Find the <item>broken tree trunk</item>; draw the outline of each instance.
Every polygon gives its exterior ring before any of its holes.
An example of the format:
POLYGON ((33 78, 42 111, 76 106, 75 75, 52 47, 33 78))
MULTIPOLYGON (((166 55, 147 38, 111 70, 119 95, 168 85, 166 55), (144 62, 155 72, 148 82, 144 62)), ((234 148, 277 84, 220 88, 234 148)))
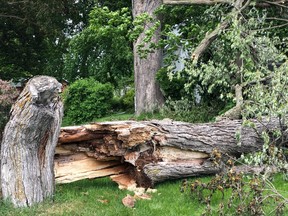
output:
POLYGON ((11 111, 11 117, 5 128, 1 148, 1 186, 4 199, 10 199, 14 205, 18 207, 23 206, 30 206, 35 203, 42 202, 45 198, 53 196, 55 179, 54 174, 54 154, 59 134, 63 110, 62 103, 58 94, 61 90, 61 84, 54 78, 46 76, 37 76, 29 81, 17 100, 11 111))
MULTIPOLYGON (((210 174, 214 174, 220 171, 221 167, 215 165, 211 159, 211 154, 216 148, 224 154, 238 157, 243 153, 255 152, 262 148, 262 140, 259 138, 255 129, 248 127, 243 127, 241 120, 225 120, 220 122, 201 124, 192 124, 180 122, 164 121, 136 122, 135 121, 95 123, 81 126, 65 127, 61 129, 58 145, 56 149, 55 164, 56 182, 61 183, 65 183, 74 181, 84 178, 91 178, 112 175, 112 179, 119 182, 137 182, 138 186, 150 187, 154 184, 168 179, 172 179, 210 174), (241 140, 236 139, 241 136, 241 140), (127 174, 131 177, 127 179, 127 174)), ((279 128, 279 124, 277 120, 273 120, 264 125, 255 122, 258 133, 267 128, 279 128)))

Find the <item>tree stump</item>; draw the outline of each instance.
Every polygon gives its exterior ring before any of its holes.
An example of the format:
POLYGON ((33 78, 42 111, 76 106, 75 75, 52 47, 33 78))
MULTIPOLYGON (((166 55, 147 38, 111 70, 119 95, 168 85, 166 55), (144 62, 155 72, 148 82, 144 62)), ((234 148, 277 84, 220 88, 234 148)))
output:
POLYGON ((45 198, 50 197, 54 194, 55 183, 54 170, 54 158, 55 148, 58 139, 63 113, 63 106, 58 93, 61 92, 61 84, 55 78, 46 76, 37 76, 30 80, 27 84, 12 108, 10 119, 5 128, 1 148, 1 183, 2 195, 4 199, 11 200, 15 207, 30 206, 35 203, 42 202, 45 198))

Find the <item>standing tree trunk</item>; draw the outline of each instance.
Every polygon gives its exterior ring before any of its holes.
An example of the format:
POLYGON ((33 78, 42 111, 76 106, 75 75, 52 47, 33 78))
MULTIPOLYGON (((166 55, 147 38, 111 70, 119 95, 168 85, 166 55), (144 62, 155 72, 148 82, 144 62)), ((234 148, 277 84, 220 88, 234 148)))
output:
MULTIPOLYGON (((160 89, 159 85, 156 81, 156 72, 160 69, 162 60, 162 49, 156 49, 152 52, 148 54, 146 58, 141 58, 137 50, 138 46, 142 43, 145 36, 145 30, 149 29, 154 24, 148 22, 143 32, 134 43, 133 47, 134 53, 134 60, 135 82, 135 86, 136 90, 135 97, 135 108, 136 116, 144 112, 151 112, 163 105, 164 101, 163 95, 160 89)), ((133 15, 134 19, 139 15, 143 13, 147 13, 151 16, 155 18, 154 11, 162 4, 162 0, 153 0, 155 1, 147 0, 146 1, 140 0, 133 0, 133 15)), ((154 35, 151 40, 151 42, 156 43, 160 40, 160 27, 154 35)), ((145 44, 144 48, 148 48, 148 44, 145 44)))
POLYGON ((14 205, 18 207, 23 206, 30 206, 35 203, 43 201, 44 199, 53 195, 55 186, 54 169, 54 158, 55 148, 58 139, 63 111, 63 106, 58 94, 61 90, 61 84, 54 78, 46 76, 37 76, 29 81, 17 100, 11 111, 11 117, 5 128, 1 148, 1 182, 2 194, 4 199, 10 199, 14 205))

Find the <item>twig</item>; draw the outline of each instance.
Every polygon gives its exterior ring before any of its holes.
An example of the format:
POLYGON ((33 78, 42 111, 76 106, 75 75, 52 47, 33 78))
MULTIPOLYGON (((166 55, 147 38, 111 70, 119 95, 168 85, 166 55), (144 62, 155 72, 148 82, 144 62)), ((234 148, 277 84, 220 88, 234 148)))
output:
POLYGON ((13 15, 0 14, 0 17, 13 18, 18 19, 24 21, 27 19, 23 18, 13 15))
POLYGON ((285 8, 288 8, 288 6, 284 5, 287 1, 284 0, 282 1, 277 2, 265 1, 266 0, 262 1, 268 4, 273 5, 274 5, 285 8))

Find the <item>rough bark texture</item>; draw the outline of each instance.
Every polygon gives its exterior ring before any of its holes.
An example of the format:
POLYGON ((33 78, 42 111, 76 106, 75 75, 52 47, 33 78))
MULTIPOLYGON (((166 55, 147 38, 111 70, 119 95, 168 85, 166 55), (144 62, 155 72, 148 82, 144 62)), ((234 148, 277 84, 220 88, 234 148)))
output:
POLYGON ((62 103, 58 94, 61 90, 61 85, 56 79, 46 76, 38 76, 29 81, 12 108, 10 119, 5 128, 1 148, 1 186, 4 199, 10 199, 15 206, 30 206, 35 203, 42 202, 45 198, 53 196, 54 191, 54 184, 55 180, 54 173, 54 154, 59 134, 63 110, 62 103))
MULTIPOLYGON (((148 54, 146 58, 141 58, 137 50, 138 46, 142 43, 146 33, 143 32, 134 43, 134 61, 135 83, 135 90, 136 88, 135 97, 135 108, 136 116, 144 112, 151 112, 163 105, 164 99, 161 91, 159 85, 156 80, 156 72, 160 69, 162 60, 162 49, 157 49, 153 50, 153 52, 148 54)), ((150 16, 155 17, 154 12, 161 4, 163 2, 160 0, 133 0, 133 16, 134 18, 143 13, 148 13, 150 16)), ((150 41, 156 43, 160 40, 160 27, 150 41)), ((144 31, 150 28, 154 23, 147 23, 145 27, 144 31)), ((148 47, 147 43, 144 48, 148 47)))
MULTIPOLYGON (((58 145, 56 149, 56 180, 59 184, 78 180, 81 178, 93 178, 98 176, 111 175, 113 179, 123 185, 136 181, 138 186, 151 187, 156 183, 169 179, 180 178, 205 174, 205 175, 219 172, 221 167, 215 165, 211 160, 211 154, 216 148, 223 153, 238 157, 243 153, 255 152, 262 148, 262 141, 258 136, 256 130, 249 127, 243 127, 241 120, 225 120, 220 122, 201 124, 192 124, 180 122, 166 121, 160 121, 140 122, 128 121, 96 123, 87 125, 61 128, 58 145), (85 159, 89 165, 79 169, 72 169, 69 163, 73 162, 74 166, 81 167, 85 159), (65 166, 70 167, 65 174, 65 166), (241 140, 235 138, 237 133, 241 140), (58 167, 63 167, 62 171, 58 170, 58 167), (74 156, 78 154, 78 159, 74 156)), ((257 131, 260 132, 266 128, 279 128, 279 122, 275 119, 265 123, 266 124, 255 123, 257 131)))

